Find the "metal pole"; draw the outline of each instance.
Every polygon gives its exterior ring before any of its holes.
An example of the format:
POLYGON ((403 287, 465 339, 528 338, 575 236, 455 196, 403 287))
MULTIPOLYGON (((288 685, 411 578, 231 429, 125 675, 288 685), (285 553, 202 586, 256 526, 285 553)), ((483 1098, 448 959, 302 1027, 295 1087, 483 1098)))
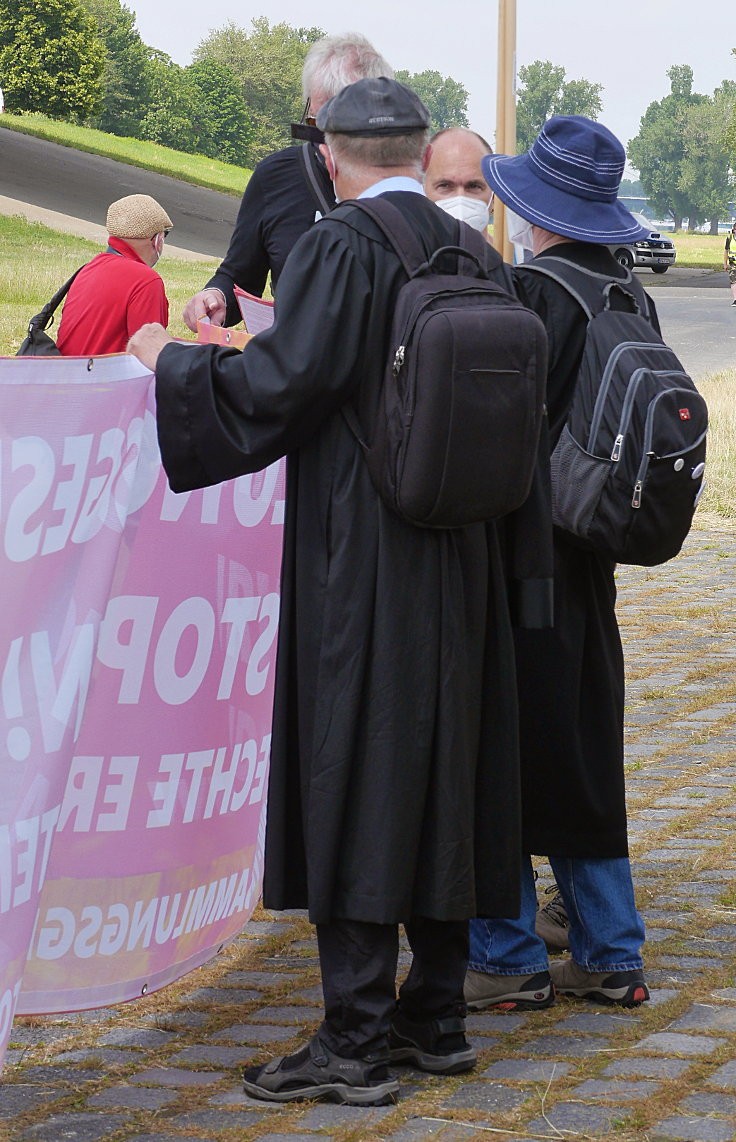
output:
MULTIPOLYGON (((516 56, 516 0, 499 0, 497 91, 496 152, 511 155, 516 154, 516 111, 515 88, 516 56)), ((507 237, 504 205, 496 198, 494 208, 494 245, 506 262, 513 262, 513 248, 507 237)))

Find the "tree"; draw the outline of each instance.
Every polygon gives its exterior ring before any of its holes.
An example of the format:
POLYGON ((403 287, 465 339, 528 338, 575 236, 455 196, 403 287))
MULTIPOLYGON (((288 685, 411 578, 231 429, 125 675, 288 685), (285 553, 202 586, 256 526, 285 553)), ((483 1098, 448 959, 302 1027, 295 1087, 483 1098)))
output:
POLYGON ((413 73, 404 70, 395 72, 396 79, 412 89, 424 103, 429 111, 433 130, 455 126, 469 127, 467 108, 469 93, 461 83, 450 77, 443 77, 438 71, 428 70, 418 73, 413 73))
POLYGON ((135 26, 135 14, 119 0, 83 0, 84 6, 95 20, 98 35, 105 48, 105 61, 103 75, 104 96, 101 111, 94 124, 102 130, 124 136, 137 136, 141 121, 149 109, 152 80, 149 52, 135 26))
POLYGON ((736 108, 736 82, 726 80, 714 93, 713 97, 704 97, 702 101, 686 108, 684 120, 684 150, 679 187, 689 198, 698 216, 710 220, 710 233, 717 236, 719 218, 729 217, 729 202, 732 196, 735 181, 731 172, 731 160, 724 125, 729 123, 736 108))
MULTIPOLYGON (((736 104, 732 111, 730 121, 727 125, 724 135, 724 143, 730 156, 732 170, 736 170, 736 104)), ((736 48, 734 48, 731 53, 736 57, 736 48)))
POLYGON ((602 109, 601 97, 602 85, 582 79, 567 81, 564 67, 554 65, 549 61, 536 60, 530 65, 520 67, 518 74, 520 85, 517 97, 517 152, 522 153, 530 148, 547 119, 557 114, 586 116, 595 120, 602 109))
POLYGON ((199 110, 198 121, 200 132, 199 152, 224 161, 243 165, 247 162, 252 136, 252 129, 249 115, 242 97, 238 80, 230 68, 210 60, 202 60, 191 65, 185 69, 188 84, 196 93, 199 110))
POLYGON ((6 110, 40 112, 55 118, 85 121, 97 111, 102 97, 102 75, 104 63, 104 48, 97 36, 94 20, 75 0, 0 0, 0 67, 6 110))
POLYGON ((684 189, 682 183, 686 146, 685 134, 688 109, 703 101, 705 97, 692 92, 693 73, 689 65, 675 65, 666 72, 671 84, 670 94, 650 104, 641 120, 638 135, 629 142, 628 155, 631 162, 640 172, 640 178, 656 214, 662 217, 673 215, 676 230, 681 228, 683 218, 688 217, 691 230, 706 215, 697 207, 689 191, 684 189))
POLYGON ((252 127, 252 133, 247 160, 252 164, 291 142, 290 123, 300 118, 303 105, 301 91, 301 72, 306 52, 311 44, 326 34, 319 28, 294 28, 284 22, 271 26, 265 16, 253 20, 250 32, 231 21, 222 28, 211 32, 198 46, 193 55, 196 62, 209 61, 227 66, 236 75, 252 127))

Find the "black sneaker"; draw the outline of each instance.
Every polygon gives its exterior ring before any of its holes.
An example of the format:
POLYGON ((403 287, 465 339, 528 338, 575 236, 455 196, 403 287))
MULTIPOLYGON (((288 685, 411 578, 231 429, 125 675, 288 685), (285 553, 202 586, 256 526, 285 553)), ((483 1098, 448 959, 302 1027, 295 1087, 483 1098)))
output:
POLYGON ((588 971, 570 959, 551 961, 550 972, 556 991, 561 994, 571 995, 606 1004, 614 1004, 625 1007, 633 1007, 649 1000, 650 994, 641 969, 633 969, 616 972, 594 972, 588 971))
POLYGON ((452 1016, 425 1022, 414 1022, 398 1011, 392 1021, 389 1038, 390 1058, 393 1063, 412 1063, 421 1070, 436 1074, 457 1074, 472 1069, 477 1061, 477 1053, 468 1043, 464 1032, 465 1028, 464 1019, 459 1016, 452 1016))
POLYGON ((365 1106, 395 1103, 400 1084, 389 1071, 387 1054, 369 1054, 359 1059, 345 1058, 335 1054, 315 1035, 306 1045, 294 1054, 273 1060, 263 1066, 244 1069, 243 1084, 245 1092, 252 1097, 263 1100, 277 1102, 308 1099, 323 1099, 340 1103, 365 1106))

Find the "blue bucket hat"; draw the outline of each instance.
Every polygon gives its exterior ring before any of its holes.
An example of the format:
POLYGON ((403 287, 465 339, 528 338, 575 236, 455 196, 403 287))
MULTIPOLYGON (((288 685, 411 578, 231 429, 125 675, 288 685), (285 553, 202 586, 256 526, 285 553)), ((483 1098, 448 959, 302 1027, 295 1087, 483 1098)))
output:
POLYGON ((616 200, 625 164, 625 152, 620 142, 606 127, 583 116, 555 116, 546 121, 529 152, 518 156, 488 155, 480 160, 484 177, 501 201, 527 221, 554 233, 579 241, 602 244, 629 243, 648 237, 650 231, 639 224, 625 207, 616 200))

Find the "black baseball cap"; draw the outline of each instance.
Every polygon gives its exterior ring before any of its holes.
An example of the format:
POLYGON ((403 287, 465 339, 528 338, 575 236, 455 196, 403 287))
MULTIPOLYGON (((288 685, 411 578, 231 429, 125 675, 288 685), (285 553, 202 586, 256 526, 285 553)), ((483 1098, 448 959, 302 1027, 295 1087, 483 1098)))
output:
POLYGON ((319 109, 316 119, 317 127, 326 132, 364 137, 399 135, 427 129, 430 124, 430 117, 426 107, 415 93, 409 88, 395 80, 384 77, 362 79, 344 88, 319 109))

